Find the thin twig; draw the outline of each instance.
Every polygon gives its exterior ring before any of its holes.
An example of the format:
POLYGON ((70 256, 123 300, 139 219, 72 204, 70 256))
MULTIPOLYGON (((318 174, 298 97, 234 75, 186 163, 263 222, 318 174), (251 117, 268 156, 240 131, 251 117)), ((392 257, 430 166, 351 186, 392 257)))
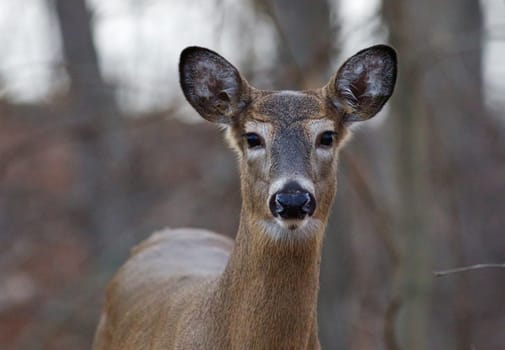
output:
POLYGON ((435 276, 439 277, 455 273, 464 272, 478 269, 491 268, 505 268, 505 263, 490 263, 488 264, 478 264, 470 266, 456 268, 444 270, 436 271, 433 272, 435 276))

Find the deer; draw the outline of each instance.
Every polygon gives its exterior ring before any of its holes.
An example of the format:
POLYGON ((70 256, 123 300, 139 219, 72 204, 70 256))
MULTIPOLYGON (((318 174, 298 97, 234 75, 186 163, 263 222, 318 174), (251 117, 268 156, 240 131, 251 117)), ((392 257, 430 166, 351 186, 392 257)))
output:
POLYGON ((222 127, 228 142, 238 157, 242 201, 238 228, 235 240, 207 230, 190 228, 164 229, 155 233, 132 249, 128 259, 107 285, 104 305, 93 343, 93 350, 168 349, 320 349, 317 319, 317 302, 322 244, 331 207, 336 193, 338 154, 349 135, 351 124, 370 119, 378 113, 393 93, 397 71, 396 51, 388 45, 377 45, 362 50, 346 60, 324 87, 310 90, 262 90, 252 87, 231 63, 214 51, 194 46, 182 50, 179 65, 180 86, 188 102, 206 120, 222 127))

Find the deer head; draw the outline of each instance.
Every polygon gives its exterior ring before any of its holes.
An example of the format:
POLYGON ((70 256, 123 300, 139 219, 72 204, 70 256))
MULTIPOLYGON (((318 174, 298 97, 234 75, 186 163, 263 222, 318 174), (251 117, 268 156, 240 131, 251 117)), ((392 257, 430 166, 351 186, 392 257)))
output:
POLYGON ((264 234, 274 240, 298 240, 324 230, 336 188, 336 174, 339 148, 345 141, 349 124, 366 120, 376 115, 392 94, 396 78, 396 53, 391 47, 378 45, 361 51, 347 60, 325 86, 319 89, 303 91, 271 91, 259 90, 249 85, 234 66, 215 52, 199 47, 190 47, 182 51, 179 70, 181 86, 186 98, 202 117, 209 121, 225 126, 228 141, 238 155, 240 168, 243 210, 248 220, 259 226, 264 234))

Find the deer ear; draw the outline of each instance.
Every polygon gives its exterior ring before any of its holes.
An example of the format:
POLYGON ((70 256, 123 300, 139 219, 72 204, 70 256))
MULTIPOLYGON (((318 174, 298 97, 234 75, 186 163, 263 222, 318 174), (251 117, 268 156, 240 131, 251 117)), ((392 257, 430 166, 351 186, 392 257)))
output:
POLYGON ((394 49, 388 46, 382 45, 378 45, 362 50, 350 58, 341 66, 336 74, 326 87, 327 93, 335 106, 339 108, 343 108, 345 112, 344 121, 349 122, 366 120, 371 118, 379 112, 391 95, 395 86, 397 71, 397 62, 396 53, 394 49))
POLYGON ((247 104, 249 99, 249 87, 246 81, 241 76, 236 68, 220 55, 210 50, 199 47, 188 47, 182 51, 180 58, 179 69, 181 87, 186 98, 202 117, 212 122, 227 124, 231 122, 233 117, 237 116, 247 104))

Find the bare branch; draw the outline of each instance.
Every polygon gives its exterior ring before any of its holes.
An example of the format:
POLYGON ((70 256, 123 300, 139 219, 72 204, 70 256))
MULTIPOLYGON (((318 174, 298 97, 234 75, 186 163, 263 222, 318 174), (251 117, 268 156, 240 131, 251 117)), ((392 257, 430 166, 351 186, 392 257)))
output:
POLYGON ((433 272, 435 276, 439 277, 447 275, 456 273, 463 272, 480 269, 491 268, 505 268, 505 263, 491 263, 487 264, 478 264, 469 266, 450 269, 444 270, 435 271, 433 272))

